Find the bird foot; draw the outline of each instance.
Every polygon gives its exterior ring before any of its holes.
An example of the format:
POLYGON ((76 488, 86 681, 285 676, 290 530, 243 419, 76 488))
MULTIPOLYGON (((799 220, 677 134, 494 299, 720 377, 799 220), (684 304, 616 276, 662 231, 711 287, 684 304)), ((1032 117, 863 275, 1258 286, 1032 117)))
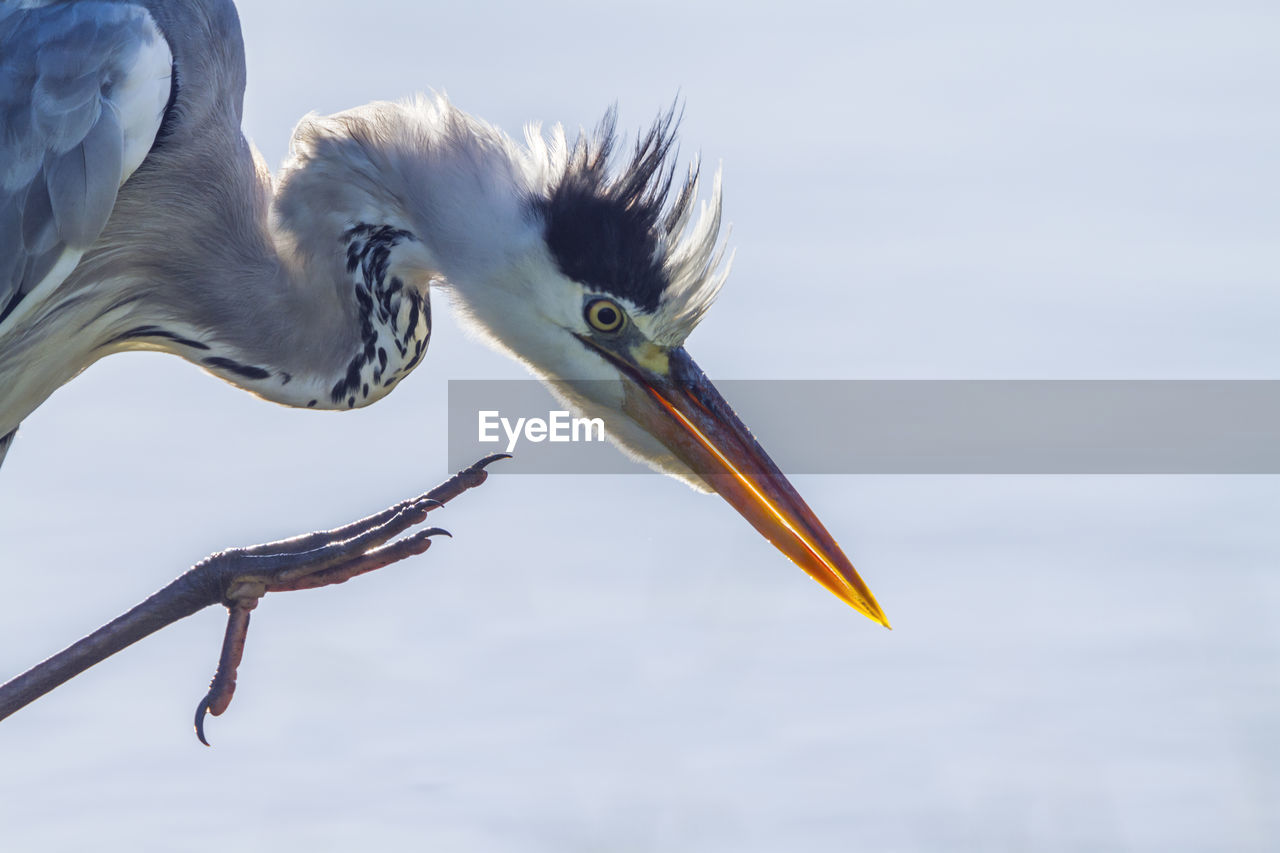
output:
POLYGON ((508 455, 500 454, 481 460, 438 488, 343 527, 256 546, 228 550, 209 557, 206 563, 222 563, 208 568, 225 583, 223 597, 229 616, 218 665, 207 694, 201 700, 195 712, 195 731, 202 744, 209 745, 203 730, 206 714, 218 716, 228 708, 235 691, 237 670, 243 655, 251 611, 266 593, 308 589, 337 584, 427 551, 434 535, 451 535, 437 527, 423 529, 401 539, 394 538, 425 521, 429 513, 462 492, 479 484, 486 478, 485 465, 508 455))
POLYGON ((266 593, 308 589, 338 584, 428 550, 432 536, 449 534, 440 528, 431 527, 394 542, 393 538, 426 520, 428 512, 443 505, 440 501, 423 496, 340 528, 248 548, 226 550, 209 559, 225 563, 217 574, 229 578, 224 599, 229 615, 218 665, 207 695, 200 701, 195 717, 196 735, 207 746, 203 725, 206 714, 220 715, 228 708, 235 691, 237 670, 243 655, 251 613, 266 593))

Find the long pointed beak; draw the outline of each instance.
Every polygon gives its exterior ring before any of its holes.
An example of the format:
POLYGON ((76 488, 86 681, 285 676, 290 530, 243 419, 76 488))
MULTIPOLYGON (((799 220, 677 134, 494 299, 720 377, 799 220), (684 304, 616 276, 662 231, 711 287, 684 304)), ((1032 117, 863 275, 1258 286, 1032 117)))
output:
POLYGON ((650 353, 653 357, 631 362, 610 353, 610 357, 632 380, 623 409, 694 471, 754 526, 761 534, 825 588, 870 619, 891 627, 877 600, 829 532, 683 348, 650 353))

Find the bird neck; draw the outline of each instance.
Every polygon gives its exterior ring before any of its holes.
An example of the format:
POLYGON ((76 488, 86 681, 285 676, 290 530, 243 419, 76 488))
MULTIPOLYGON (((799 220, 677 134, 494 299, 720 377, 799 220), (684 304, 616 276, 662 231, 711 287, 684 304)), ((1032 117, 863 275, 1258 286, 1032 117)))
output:
POLYGON ((305 387, 320 386, 321 395, 280 386, 263 395, 294 406, 353 408, 380 398, 421 361, 430 333, 429 284, 450 285, 467 312, 471 293, 511 287, 513 271, 522 270, 530 256, 545 257, 545 246, 528 202, 534 178, 526 172, 518 150, 502 133, 455 110, 444 101, 421 101, 407 104, 374 103, 336 116, 306 118, 298 127, 271 206, 269 226, 288 281, 282 289, 304 339, 292 341, 291 350, 306 354, 307 364, 325 363, 321 376, 305 387), (317 328, 337 344, 320 353, 314 343, 317 328))
POLYGON ((424 358, 431 327, 428 285, 447 281, 462 295, 472 284, 479 290, 519 263, 512 256, 537 250, 540 235, 528 216, 526 177, 507 137, 440 103, 375 104, 338 116, 303 120, 278 183, 236 130, 194 134, 157 147, 121 191, 112 219, 96 247, 59 289, 68 295, 10 333, 20 344, 24 335, 55 334, 75 343, 36 370, 23 360, 0 361, 0 426, 14 426, 59 386, 98 358, 122 350, 171 352, 260 397, 290 406, 337 409, 358 408, 386 394, 424 358), (60 309, 75 300, 94 303, 81 314, 60 309))

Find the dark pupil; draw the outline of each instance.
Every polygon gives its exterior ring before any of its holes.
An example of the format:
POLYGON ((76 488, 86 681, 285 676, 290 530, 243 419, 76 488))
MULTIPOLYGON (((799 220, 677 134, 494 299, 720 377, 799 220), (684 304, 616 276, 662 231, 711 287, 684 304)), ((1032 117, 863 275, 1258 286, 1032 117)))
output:
POLYGON ((615 324, 617 320, 617 313, 613 308, 605 306, 598 309, 597 314, 597 320, 600 325, 605 326, 611 326, 615 324))

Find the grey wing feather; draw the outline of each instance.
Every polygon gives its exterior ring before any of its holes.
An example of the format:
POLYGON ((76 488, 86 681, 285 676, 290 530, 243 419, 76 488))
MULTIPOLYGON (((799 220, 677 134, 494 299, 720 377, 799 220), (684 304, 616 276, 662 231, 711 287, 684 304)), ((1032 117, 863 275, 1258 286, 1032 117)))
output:
POLYGON ((98 119, 90 128, 79 145, 58 156, 46 159, 45 177, 56 230, 64 241, 73 245, 87 245, 101 232, 114 205, 117 189, 121 183, 123 148, 122 130, 113 105, 104 101, 98 119))
POLYGON ((171 55, 147 10, 125 3, 83 2, 30 7, 10 5, 0 8, 0 323, 42 282, 67 249, 84 251, 104 229, 122 183, 139 164, 154 140, 169 95, 171 55))
POLYGON ((0 466, 2 466, 6 455, 16 435, 17 429, 16 427, 6 435, 0 438, 0 466))

